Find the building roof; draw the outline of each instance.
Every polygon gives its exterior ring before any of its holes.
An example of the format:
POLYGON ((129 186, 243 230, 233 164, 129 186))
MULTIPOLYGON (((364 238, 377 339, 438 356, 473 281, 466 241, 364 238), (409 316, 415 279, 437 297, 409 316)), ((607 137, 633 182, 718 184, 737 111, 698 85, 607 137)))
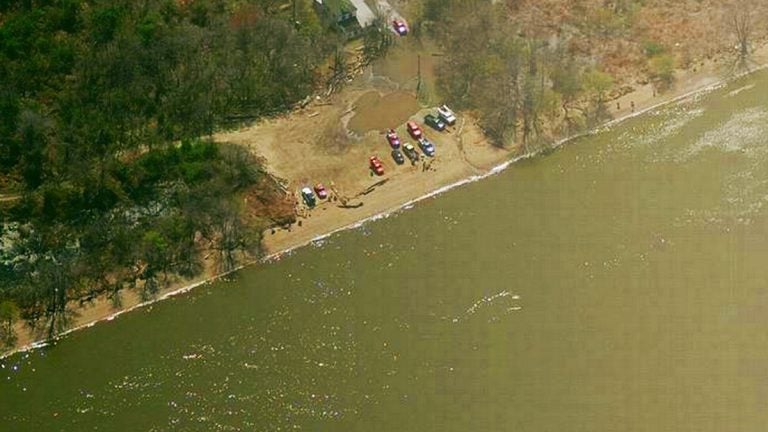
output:
POLYGON ((334 15, 351 14, 355 14, 357 9, 349 0, 315 0, 315 2, 321 5, 332 14, 334 15))

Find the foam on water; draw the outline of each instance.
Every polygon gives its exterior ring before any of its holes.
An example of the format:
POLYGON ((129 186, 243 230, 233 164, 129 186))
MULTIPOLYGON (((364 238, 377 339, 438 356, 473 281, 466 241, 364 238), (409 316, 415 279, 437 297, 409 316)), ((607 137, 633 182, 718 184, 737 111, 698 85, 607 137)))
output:
POLYGON ((651 163, 657 163, 674 161, 677 157, 678 149, 657 144, 667 143, 670 139, 683 131, 685 127, 705 113, 704 109, 691 100, 668 108, 649 113, 650 120, 639 127, 634 127, 624 132, 613 142, 607 146, 607 153, 625 153, 628 149, 647 148, 647 161, 651 163))
POLYGON ((756 107, 735 114, 722 126, 707 132, 686 151, 681 156, 683 162, 692 158, 709 149, 717 149, 724 152, 740 152, 750 156, 764 154, 766 149, 765 134, 768 123, 768 110, 761 107, 756 107))
POLYGON ((704 158, 707 152, 716 151, 732 155, 735 163, 721 165, 723 179, 721 204, 713 208, 689 211, 685 216, 678 218, 677 223, 692 223, 716 225, 729 224, 750 224, 757 213, 762 212, 768 202, 768 138, 768 109, 761 107, 754 107, 737 112, 721 125, 708 131, 677 155, 676 161, 681 163, 688 162, 696 158, 704 158))
POLYGON ((752 90, 755 86, 755 84, 749 84, 729 92, 726 97, 733 97, 745 91, 752 90))
POLYGON ((457 323, 462 321, 476 314, 480 309, 490 307, 494 304, 494 302, 502 298, 509 297, 510 303, 505 309, 508 312, 520 311, 523 307, 515 302, 520 299, 520 295, 514 295, 506 290, 501 291, 501 292, 481 298, 475 302, 460 316, 453 318, 452 322, 457 323))

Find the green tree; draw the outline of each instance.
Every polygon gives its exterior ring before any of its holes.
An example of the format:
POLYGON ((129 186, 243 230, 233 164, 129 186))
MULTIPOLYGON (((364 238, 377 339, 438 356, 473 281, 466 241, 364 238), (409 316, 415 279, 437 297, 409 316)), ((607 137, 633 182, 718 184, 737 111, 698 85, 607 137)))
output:
POLYGON ((613 86, 613 79, 610 74, 594 69, 584 72, 583 80, 585 90, 591 99, 591 107, 588 111, 587 119, 594 125, 608 116, 607 108, 605 104, 607 94, 613 86))
POLYGON ((584 89, 582 70, 571 56, 567 56, 564 60, 560 61, 555 65, 551 74, 552 86, 553 90, 561 95, 561 106, 564 117, 570 127, 571 121, 570 112, 574 104, 580 97, 584 89))
POLYGON ((85 301, 107 292, 118 303, 120 290, 143 280, 144 295, 150 296, 172 276, 194 276, 202 270, 200 245, 221 253, 224 268, 231 268, 242 254, 258 254, 258 231, 262 222, 246 220, 236 205, 254 184, 260 186, 263 172, 247 151, 233 146, 222 147, 198 138, 249 119, 286 110, 315 91, 317 69, 338 44, 338 36, 319 25, 309 0, 296 0, 296 14, 278 7, 282 2, 232 2, 225 0, 84 2, 77 0, 0 2, 0 176, 22 183, 26 192, 3 217, 19 226, 19 238, 14 240, 13 266, 0 265, 0 298, 16 302, 24 319, 52 337, 67 326, 72 314, 68 305, 75 300, 85 301))
POLYGON ((675 64, 675 60, 673 56, 669 54, 656 55, 649 60, 649 69, 651 78, 655 81, 660 88, 665 89, 672 85, 674 80, 675 64))

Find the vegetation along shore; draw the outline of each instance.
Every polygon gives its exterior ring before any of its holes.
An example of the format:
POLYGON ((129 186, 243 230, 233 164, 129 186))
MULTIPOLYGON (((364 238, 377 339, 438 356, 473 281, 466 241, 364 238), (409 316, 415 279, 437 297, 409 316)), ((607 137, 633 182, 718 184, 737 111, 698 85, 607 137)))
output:
POLYGON ((6 352, 113 315, 260 259, 293 249, 327 233, 392 210, 441 188, 487 173, 511 159, 545 150, 563 139, 713 85, 767 63, 766 30, 756 24, 764 5, 707 1, 612 1, 396 1, 363 28, 341 28, 306 0, 293 2, 204 0, 128 2, 71 0, 0 2, 0 332, 6 352), (436 148, 436 156, 397 166, 383 133, 391 128, 407 141, 406 121, 417 121, 436 148), (438 133, 423 125, 424 116, 444 101, 458 113, 457 123, 438 133), (319 183, 330 189, 330 196, 310 209, 301 202, 298 190, 319 183), (394 14, 408 21, 408 35, 399 37, 390 27, 394 14), (383 160, 385 175, 375 176, 367 164, 373 154, 383 160))

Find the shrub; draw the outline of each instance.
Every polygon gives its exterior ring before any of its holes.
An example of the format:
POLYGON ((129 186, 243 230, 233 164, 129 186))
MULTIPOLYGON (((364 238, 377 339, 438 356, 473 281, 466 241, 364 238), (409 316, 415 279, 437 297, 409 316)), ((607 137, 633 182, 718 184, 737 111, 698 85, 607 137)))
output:
POLYGON ((655 81, 665 87, 671 85, 674 80, 675 61, 674 57, 669 54, 664 54, 651 58, 649 61, 649 67, 650 77, 655 81))
POLYGON ((667 51, 666 47, 659 43, 654 41, 649 41, 644 44, 643 48, 645 53, 648 58, 656 57, 666 53, 667 51))

